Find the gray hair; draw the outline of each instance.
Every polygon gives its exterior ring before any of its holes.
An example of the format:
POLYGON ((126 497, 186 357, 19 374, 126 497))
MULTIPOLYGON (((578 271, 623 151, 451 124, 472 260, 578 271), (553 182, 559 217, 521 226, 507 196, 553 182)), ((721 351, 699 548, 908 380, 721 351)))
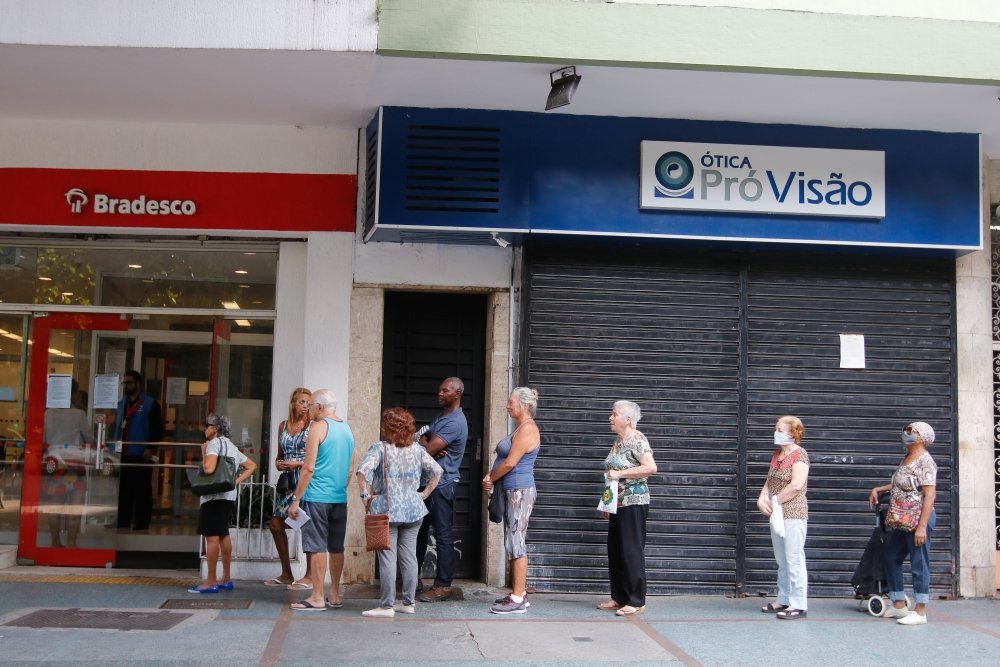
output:
POLYGON ((205 424, 208 425, 215 426, 219 435, 226 437, 231 437, 231 421, 228 417, 211 413, 205 418, 205 424))
POLYGON ((613 405, 613 410, 617 410, 621 415, 627 417, 631 422, 631 424, 634 428, 641 418, 641 411, 639 407, 635 402, 624 400, 618 400, 613 405))
POLYGON ((527 409, 533 418, 537 410, 538 392, 528 387, 517 387, 512 390, 511 395, 521 405, 527 409))
POLYGON ((328 389, 320 389, 312 393, 311 397, 313 402, 317 404, 322 408, 323 412, 334 411, 336 410, 337 404, 336 397, 333 391, 328 389))

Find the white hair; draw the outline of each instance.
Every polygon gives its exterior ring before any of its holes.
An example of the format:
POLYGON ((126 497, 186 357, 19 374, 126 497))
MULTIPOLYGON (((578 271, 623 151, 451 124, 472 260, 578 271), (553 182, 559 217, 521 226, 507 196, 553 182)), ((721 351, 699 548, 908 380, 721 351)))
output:
POLYGON ((632 426, 635 427, 641 418, 641 411, 639 407, 635 402, 624 400, 618 400, 613 405, 613 410, 617 410, 620 415, 624 416, 630 420, 632 426))
POLYGON ((517 387, 512 390, 511 395, 521 405, 526 408, 533 418, 537 410, 538 392, 528 387, 517 387))
POLYGON ((312 393, 312 401, 319 405, 322 408, 323 412, 336 411, 337 403, 334 391, 327 389, 320 389, 312 393))

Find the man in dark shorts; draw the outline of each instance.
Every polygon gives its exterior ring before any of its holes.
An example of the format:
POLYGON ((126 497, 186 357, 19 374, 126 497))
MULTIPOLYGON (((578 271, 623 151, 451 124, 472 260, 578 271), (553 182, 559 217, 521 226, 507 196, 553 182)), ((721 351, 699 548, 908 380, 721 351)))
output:
POLYGON ((437 569, 433 586, 419 595, 418 599, 423 602, 445 601, 451 598, 455 559, 453 529, 455 496, 459 479, 459 467, 463 457, 468 435, 467 421, 460 405, 465 384, 458 377, 444 379, 438 391, 438 402, 443 412, 420 438, 420 442, 445 470, 437 487, 426 501, 429 512, 424 519, 417 537, 416 554, 418 563, 421 567, 426 554, 429 529, 433 527, 437 551, 437 569))
POLYGON ((340 583, 344 562, 344 543, 347 515, 347 485, 350 477, 354 438, 349 425, 336 415, 336 400, 332 390, 322 389, 313 393, 309 405, 309 416, 312 421, 306 443, 304 464, 287 513, 291 519, 299 518, 300 510, 311 518, 302 527, 303 550, 308 554, 310 578, 314 585, 309 597, 290 606, 295 611, 324 611, 328 608, 342 608, 340 583), (326 571, 328 562, 331 579, 330 598, 326 597, 324 590, 326 571))

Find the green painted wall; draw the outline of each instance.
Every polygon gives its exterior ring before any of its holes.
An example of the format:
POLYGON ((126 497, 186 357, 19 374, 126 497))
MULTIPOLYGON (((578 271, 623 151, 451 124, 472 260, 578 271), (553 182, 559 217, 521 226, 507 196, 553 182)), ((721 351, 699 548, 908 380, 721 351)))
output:
POLYGON ((990 83, 1000 82, 1000 26, 994 23, 733 8, 611 3, 598 0, 380 0, 378 54, 390 56, 433 57, 543 62, 793 73, 878 78, 936 80, 990 83))

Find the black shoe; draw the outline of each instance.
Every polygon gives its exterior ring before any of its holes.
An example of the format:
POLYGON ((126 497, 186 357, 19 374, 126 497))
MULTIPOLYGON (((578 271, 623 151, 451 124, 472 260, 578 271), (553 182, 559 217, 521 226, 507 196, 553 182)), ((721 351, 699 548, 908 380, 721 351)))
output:
POLYGON ((415 592, 417 593, 421 593, 430 589, 432 587, 423 583, 423 582, 419 580, 415 592))

